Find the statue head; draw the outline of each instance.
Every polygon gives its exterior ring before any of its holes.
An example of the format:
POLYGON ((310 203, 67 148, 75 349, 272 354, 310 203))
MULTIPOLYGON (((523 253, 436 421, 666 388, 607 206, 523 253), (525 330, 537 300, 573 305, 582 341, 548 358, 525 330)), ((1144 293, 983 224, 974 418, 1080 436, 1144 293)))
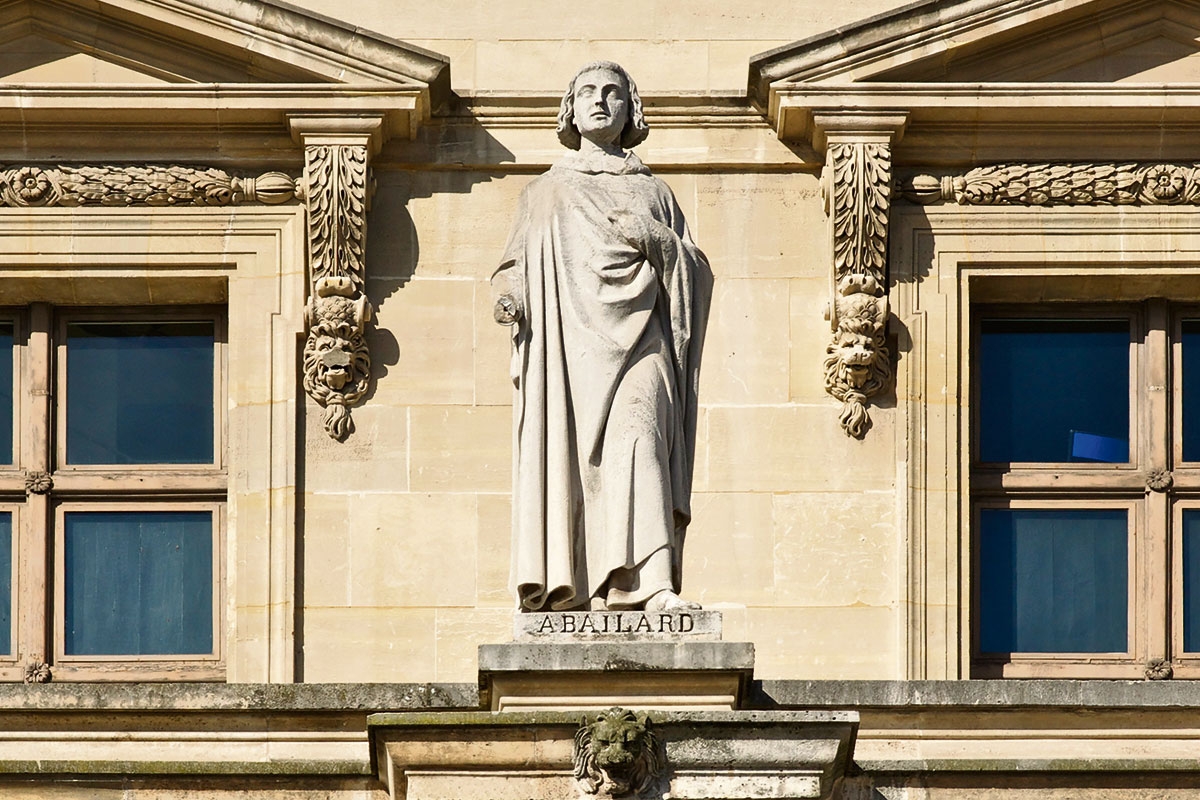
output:
POLYGON ((627 149, 641 143, 648 135, 641 99, 634 81, 620 65, 609 61, 595 61, 583 66, 571 80, 561 102, 556 131, 562 144, 571 149, 579 150, 582 137, 598 136, 627 149))

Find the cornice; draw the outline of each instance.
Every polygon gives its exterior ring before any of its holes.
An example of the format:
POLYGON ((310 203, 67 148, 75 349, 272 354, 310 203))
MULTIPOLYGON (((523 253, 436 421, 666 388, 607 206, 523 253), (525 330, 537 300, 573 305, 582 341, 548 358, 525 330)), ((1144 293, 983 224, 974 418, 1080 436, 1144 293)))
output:
POLYGON ((810 143, 814 136, 813 115, 849 109, 862 113, 907 113, 910 129, 930 125, 953 125, 961 132, 973 129, 985 132, 989 127, 1021 125, 1073 127, 1084 133, 1093 126, 1117 123, 1127 126, 1194 124, 1200 117, 1200 84, 1015 83, 985 84, 914 83, 900 84, 863 84, 833 85, 799 84, 778 88, 775 93, 776 112, 771 120, 777 133, 785 141, 810 143))
POLYGON ((244 161, 278 164, 280 160, 298 161, 298 151, 289 152, 289 117, 369 117, 381 119, 379 138, 412 139, 426 114, 428 92, 420 87, 394 85, 248 84, 82 85, 74 84, 0 85, 0 131, 21 131, 0 149, 5 158, 26 157, 62 160, 89 160, 95 158, 141 161, 149 148, 157 159, 195 158, 201 155, 205 161, 244 161))

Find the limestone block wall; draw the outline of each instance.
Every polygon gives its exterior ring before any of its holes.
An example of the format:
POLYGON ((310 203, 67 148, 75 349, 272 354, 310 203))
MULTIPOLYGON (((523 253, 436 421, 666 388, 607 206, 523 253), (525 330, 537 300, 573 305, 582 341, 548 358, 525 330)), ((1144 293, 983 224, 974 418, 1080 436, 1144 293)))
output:
POLYGON ((380 0, 296 0, 295 5, 441 53, 452 60, 452 84, 457 92, 496 91, 561 91, 565 72, 596 57, 619 61, 633 73, 640 86, 656 91, 711 91, 745 93, 749 57, 754 54, 876 15, 904 4, 903 0, 847 0, 832 4, 817 0, 783 0, 767 4, 706 0, 683 4, 665 0, 612 0, 602 3, 553 4, 535 0, 463 0, 434 4, 380 0))
MULTIPOLYGON (((365 404, 354 412, 356 432, 343 444, 326 437, 315 408, 307 408, 303 528, 303 680, 471 680, 477 644, 510 639, 513 602, 507 589, 512 445, 508 334, 492 321, 488 279, 502 253, 517 196, 530 175, 381 170, 370 230, 369 293, 379 318, 371 343, 379 378, 365 404)), ((692 526, 685 551, 685 595, 724 612, 726 639, 755 642, 762 677, 895 677, 898 666, 898 530, 895 520, 895 435, 891 409, 876 409, 874 429, 863 442, 846 437, 836 423, 837 402, 824 393, 821 367, 829 331, 821 312, 828 293, 826 228, 816 175, 804 172, 665 173, 714 269, 715 286, 703 367, 692 526)))
MULTIPOLYGON (((513 601, 507 589, 510 526, 511 402, 508 331, 493 323, 488 279, 499 262, 520 190, 559 153, 551 117, 516 128, 491 129, 487 120, 446 132, 433 124, 416 143, 389 148, 376 163, 377 188, 369 220, 368 293, 378 313, 371 344, 377 383, 354 417, 356 432, 343 444, 327 438, 314 405, 307 408, 302 475, 298 678, 307 681, 469 681, 475 677, 477 644, 511 640, 513 601)), ((828 234, 815 158, 781 146, 760 119, 666 133, 651 120, 651 138, 638 152, 672 187, 716 278, 704 360, 692 525, 685 550, 684 595, 725 613, 725 639, 755 643, 758 676, 768 678, 902 678, 901 531, 896 509, 897 443, 892 395, 872 409, 874 428, 863 442, 847 438, 835 422, 839 403, 824 392, 822 366, 830 330, 821 313, 829 295, 828 234)), ((509 2, 399 9, 381 0, 349 4, 307 0, 307 7, 449 55, 455 92, 465 100, 555 96, 578 65, 595 58, 619 59, 633 73, 650 105, 657 94, 731 99, 745 94, 748 59, 756 53, 898 5, 880 0, 827 5, 797 0, 767 9, 707 0, 698 4, 616 2, 547 15, 539 3, 509 2)))

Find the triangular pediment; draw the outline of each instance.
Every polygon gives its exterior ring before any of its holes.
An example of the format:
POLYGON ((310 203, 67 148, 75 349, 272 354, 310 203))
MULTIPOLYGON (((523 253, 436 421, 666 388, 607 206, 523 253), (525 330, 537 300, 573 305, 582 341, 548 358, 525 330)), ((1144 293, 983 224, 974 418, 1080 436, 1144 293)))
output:
POLYGON ((917 59, 870 76, 872 81, 935 81, 961 83, 1017 82, 1193 82, 1200 67, 1200 3, 1184 0, 1151 0, 1142 2, 1096 3, 1063 13, 947 49, 935 56, 917 59))
POLYGON ((43 37, 29 35, 7 42, 0 49, 0 83, 40 84, 78 83, 91 84, 165 83, 165 78, 136 69, 43 37))
POLYGON ((1200 0, 925 0, 838 30, 757 55, 751 63, 751 94, 763 102, 772 86, 795 84, 936 82, 980 84, 1030 82, 1193 82, 1200 71, 1200 0))
POLYGON ((1097 148, 1118 134, 1126 141, 1163 142, 1162 132, 1169 129, 1182 146, 1190 146, 1200 105, 1200 0, 923 0, 860 22, 761 54, 751 60, 749 94, 765 110, 779 137, 823 147, 824 130, 875 129, 882 125, 896 135, 932 148, 970 142, 956 157, 975 159, 985 146, 1000 157, 1018 145, 1063 154, 1085 139, 1097 148), (1138 133, 1151 131, 1160 134, 1151 140, 1138 133))
POLYGON ((377 84, 428 89, 433 94, 448 93, 448 61, 437 54, 269 0, 0 0, 0 82, 9 83, 76 82, 138 82, 246 84, 377 84))

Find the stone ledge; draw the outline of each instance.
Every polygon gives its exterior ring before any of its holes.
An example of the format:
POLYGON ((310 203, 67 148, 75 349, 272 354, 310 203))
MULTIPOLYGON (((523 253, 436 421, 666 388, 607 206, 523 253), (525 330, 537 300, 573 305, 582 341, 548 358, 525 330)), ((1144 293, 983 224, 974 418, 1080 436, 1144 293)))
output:
POLYGON ((480 697, 482 706, 497 711, 610 707, 710 710, 738 708, 753 673, 754 649, 751 643, 711 641, 634 641, 618 642, 522 642, 479 646, 480 697))
POLYGON ((758 707, 918 709, 931 708, 991 708, 1009 710, 1019 708, 1056 709, 1200 709, 1200 681, 1016 680, 878 681, 865 680, 767 680, 756 683, 749 704, 758 707))
POLYGON ((465 683, 340 684, 96 683, 50 683, 46 684, 0 684, 0 711, 103 712, 188 711, 329 712, 381 711, 410 708, 478 708, 477 686, 465 683))
POLYGON ((755 647, 750 643, 703 641, 678 641, 674 642, 643 641, 639 642, 553 643, 518 643, 481 645, 479 649, 479 668, 481 672, 510 672, 525 671, 548 672, 644 672, 670 670, 696 671, 729 670, 745 672, 748 678, 753 669, 755 647))

